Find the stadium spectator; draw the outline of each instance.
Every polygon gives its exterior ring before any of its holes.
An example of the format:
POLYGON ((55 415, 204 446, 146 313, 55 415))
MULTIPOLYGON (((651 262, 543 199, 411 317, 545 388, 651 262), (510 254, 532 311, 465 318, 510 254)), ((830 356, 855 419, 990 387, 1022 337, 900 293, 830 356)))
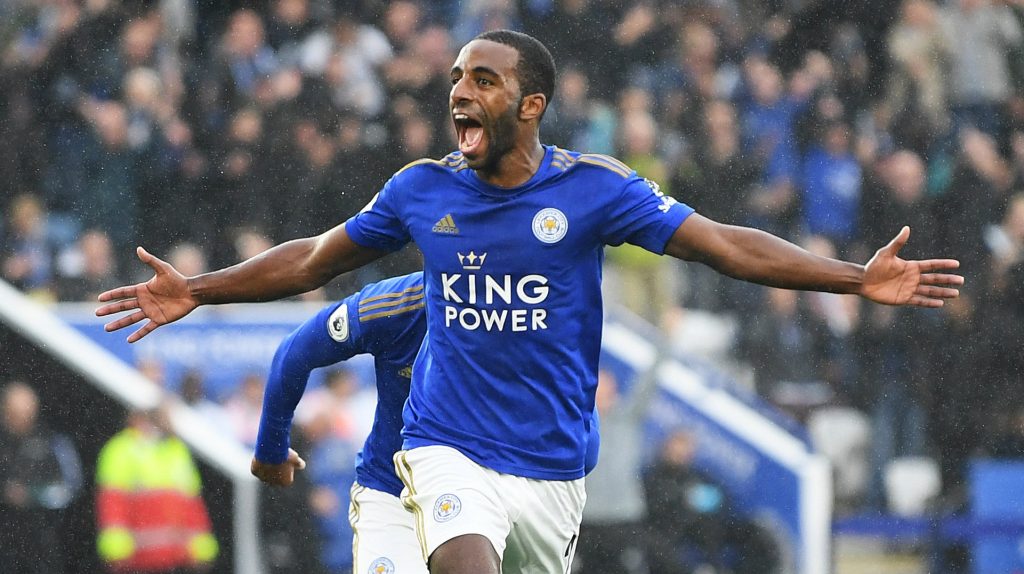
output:
POLYGON ((790 231, 797 205, 795 187, 799 156, 795 132, 797 116, 804 111, 809 102, 787 91, 784 78, 778 67, 758 57, 748 57, 745 63, 745 81, 750 97, 742 101, 739 111, 743 127, 742 140, 743 151, 764 167, 762 185, 752 194, 751 213, 745 224, 751 224, 784 236, 790 231))
POLYGON ((660 574, 684 574, 692 572, 733 572, 737 574, 772 574, 780 571, 782 562, 779 550, 768 532, 740 514, 732 504, 728 492, 694 464, 697 447, 694 437, 682 430, 675 430, 666 436, 651 467, 644 474, 643 484, 649 504, 647 541, 651 571, 660 574))
POLYGON ((950 114, 948 105, 949 93, 947 78, 952 50, 940 25, 938 8, 932 0, 903 0, 899 20, 889 33, 887 49, 892 62, 886 96, 884 101, 897 145, 914 151, 919 154, 926 153, 949 128, 950 114))
POLYGON ((300 425, 307 425, 321 417, 327 417, 329 435, 349 441, 362 441, 366 436, 360 436, 361 429, 356 428, 357 413, 352 410, 352 399, 359 389, 359 381, 354 371, 344 366, 338 366, 329 371, 325 376, 323 385, 306 393, 295 412, 295 422, 300 425))
POLYGON ((603 151, 612 152, 614 148, 610 143, 602 147, 596 140, 595 133, 599 128, 599 117, 603 110, 605 117, 611 112, 589 98, 589 81, 581 71, 575 68, 563 69, 559 77, 559 82, 555 100, 552 104, 551 119, 549 125, 545 129, 545 134, 556 145, 571 149, 599 149, 603 151))
MULTIPOLYGON (((1024 399, 1019 383, 1019 374, 1024 364, 1019 350, 1024 343, 1024 259, 1020 250, 1024 216, 1024 201, 1020 191, 1011 196, 998 224, 988 226, 985 237, 987 261, 992 277, 989 288, 972 297, 980 343, 969 351, 979 359, 974 363, 984 374, 984 380, 988 381, 984 392, 974 395, 969 403, 976 409, 975 413, 995 413, 1008 417, 1015 416, 1015 406, 1024 399)), ((978 375, 978 371, 972 371, 968 380, 974 380, 978 375)), ((978 435, 979 440, 988 440, 978 435)))
POLYGON ((186 445, 170 433, 165 407, 130 412, 126 427, 104 444, 97 461, 96 488, 97 549, 104 564, 110 573, 169 574, 183 572, 201 572, 209 568, 218 555, 219 546, 211 531, 211 525, 206 506, 201 496, 202 486, 199 472, 186 445))
MULTIPOLYGON (((697 138, 692 147, 692 158, 684 158, 677 165, 671 178, 678 197, 684 197, 696 207, 716 220, 732 224, 742 224, 752 217, 754 191, 761 182, 762 166, 758 161, 740 150, 740 126, 734 105, 724 100, 713 100, 705 103, 697 138)), ((741 293, 746 290, 746 286, 726 279, 709 269, 699 266, 688 266, 684 271, 687 279, 683 301, 686 307, 720 312, 735 309, 750 297, 741 293)))
POLYGON ((63 250, 58 257, 57 268, 58 273, 56 288, 59 299, 65 301, 91 301, 121 278, 110 238, 103 230, 91 229, 83 233, 73 247, 63 250))
POLYGON ((49 227, 47 214, 41 200, 34 195, 24 194, 17 197, 12 201, 8 215, 9 228, 4 236, 2 255, 2 277, 16 287, 36 296, 46 299, 53 297, 52 291, 54 275, 54 257, 59 246, 55 237, 49 227))
POLYGON ((749 319, 738 341, 738 355, 754 367, 758 393, 781 408, 802 419, 809 409, 832 401, 833 392, 826 382, 828 331, 820 317, 804 312, 802 308, 806 294, 779 289, 769 288, 760 291, 765 303, 760 313, 749 319))
POLYGON ((1022 31, 1019 22, 1007 6, 988 0, 953 0, 941 13, 941 23, 946 43, 950 48, 951 64, 949 73, 951 106, 954 119, 962 126, 972 126, 996 138, 1004 139, 1006 108, 1013 91, 1008 58, 1010 51, 1022 43, 1022 31))
POLYGON ((255 256, 265 251, 273 246, 273 242, 263 233, 257 228, 243 228, 235 235, 233 243, 236 261, 242 261, 255 256))
POLYGON ((120 226, 115 222, 124 216, 130 223, 137 218, 138 196, 137 179, 139 174, 134 168, 138 157, 137 152, 131 148, 129 140, 129 120, 126 107, 118 101, 85 99, 78 108, 80 113, 91 129, 86 138, 85 156, 86 160, 82 184, 82 196, 74 199, 72 205, 73 212, 79 217, 85 227, 103 229, 108 233, 119 252, 136 242, 135 223, 120 226))
POLYGON ((349 15, 340 14, 331 31, 316 37, 316 50, 310 49, 302 63, 303 70, 308 73, 324 74, 331 89, 333 103, 337 109, 347 111, 366 118, 374 118, 381 114, 387 99, 381 77, 381 68, 395 55, 385 34, 373 26, 364 23, 349 15))
MULTIPOLYGON (((804 302, 799 311, 807 315, 809 324, 818 326, 821 339, 819 343, 821 363, 818 368, 823 381, 827 383, 835 402, 842 404, 858 406, 863 405, 860 386, 860 365, 856 350, 856 335, 861 325, 862 305, 858 298, 831 293, 810 292, 803 294, 804 302)), ((820 236, 809 236, 802 243, 808 251, 826 257, 837 257, 836 249, 828 239, 820 236)))
POLYGON ((256 445, 265 380, 263 376, 255 373, 250 373, 243 378, 238 387, 224 402, 224 411, 229 425, 232 430, 234 437, 249 447, 256 445))
POLYGON ((962 501, 967 483, 969 460, 990 445, 994 432, 998 433, 1000 424, 1022 399, 1018 378, 1008 372, 1018 372, 1022 329, 1011 322, 1020 320, 1013 316, 997 317, 976 295, 976 291, 968 290, 960 299, 942 310, 937 328, 976 343, 972 345, 956 345, 946 336, 935 341, 937 352, 928 361, 930 389, 926 404, 927 412, 928 452, 936 458, 940 469, 942 490, 951 506, 962 501), (985 381, 984 388, 979 391, 976 381, 985 381))
POLYGON ((988 225, 984 234, 985 244, 991 256, 993 281, 993 286, 997 292, 1005 290, 1009 279, 1007 273, 1015 265, 1024 260, 1024 192, 1017 192, 1009 198, 1003 217, 998 223, 988 225))
POLYGON ((852 153, 850 127, 839 121, 826 125, 820 139, 805 155, 802 174, 801 212, 803 217, 803 226, 808 234, 823 236, 831 241, 840 257, 849 257, 853 243, 859 236, 862 176, 862 169, 852 153))
POLYGON ((160 359, 153 357, 143 357, 136 362, 135 367, 141 375, 161 388, 167 388, 168 381, 167 380, 166 366, 160 359))
POLYGON ((704 211, 718 220, 734 224, 741 224, 749 218, 749 204, 751 192, 760 179, 761 165, 752 157, 740 151, 740 126, 735 108, 730 102, 723 100, 713 100, 704 105, 698 139, 695 143, 693 162, 678 165, 673 185, 679 187, 678 196, 689 198, 704 211))
POLYGON ((610 73, 615 67, 609 65, 609 58, 616 57, 616 50, 609 40, 609 32, 616 24, 616 8, 607 3, 593 0, 567 0, 560 2, 554 2, 554 6, 544 11, 538 10, 527 17, 524 31, 538 38, 554 53, 561 54, 564 65, 578 67, 590 82, 590 91, 594 98, 608 104, 614 104, 618 91, 617 74, 610 73))
POLYGON ((927 167, 919 155, 909 150, 898 150, 880 162, 879 169, 864 190, 863 226, 862 235, 864 243, 868 244, 888 235, 903 220, 914 228, 915 237, 920 239, 921 244, 913 249, 929 250, 935 243, 938 231, 938 225, 933 214, 932 200, 927 194, 927 167))
MULTIPOLYGON (((608 255, 605 280, 606 289, 628 309, 648 322, 657 325, 662 324, 666 314, 677 305, 679 288, 676 263, 633 245, 623 245, 608 250, 608 255)), ((658 130, 652 115, 646 110, 650 105, 651 95, 644 91, 638 90, 633 93, 643 102, 624 114, 619 128, 620 156, 634 168, 638 175, 654 182, 667 182, 657 192, 672 196, 671 191, 668 187, 668 168, 657 154, 658 130)), ((624 107, 632 107, 624 102, 624 107)))
POLYGON ((599 369, 596 408, 600 419, 602 448, 596 468, 586 477, 587 497, 577 550, 582 572, 597 574, 622 574, 643 572, 647 565, 643 528, 647 515, 648 507, 640 479, 645 440, 644 429, 648 406, 657 389, 656 363, 645 372, 639 374, 632 388, 623 390, 615 374, 607 369, 599 369))
MULTIPOLYGON (((316 511, 326 508, 327 514, 326 518, 333 526, 347 517, 348 508, 329 504, 319 509, 314 509, 313 502, 321 502, 315 496, 311 473, 296 472, 288 489, 261 485, 260 536, 266 568, 270 574, 328 574, 329 570, 323 564, 323 532, 320 526, 321 518, 316 511)), ((312 452, 310 443, 303 428, 296 426, 291 435, 291 445, 301 452, 312 452)), ((350 542, 344 538, 347 532, 342 525, 342 530, 330 532, 331 537, 340 539, 341 543, 350 542)), ((342 456, 348 451, 343 451, 337 455, 342 456)))
POLYGON ((178 392, 185 404, 194 409, 205 418, 208 423, 219 431, 225 436, 234 436, 234 429, 230 423, 223 406, 212 400, 207 396, 203 374, 197 370, 190 370, 185 372, 178 387, 178 392))
POLYGON ((350 506, 350 489, 355 479, 355 469, 353 463, 357 450, 357 443, 337 434, 335 417, 329 411, 322 411, 301 427, 311 443, 308 470, 313 487, 309 494, 309 503, 318 524, 321 541, 320 561, 325 570, 331 574, 342 574, 352 571, 353 554, 352 531, 346 511, 350 506))
POLYGON ((199 245, 189 242, 183 242, 174 246, 170 251, 168 256, 169 260, 174 260, 176 265, 201 273, 208 269, 208 257, 205 250, 199 245))
POLYGON ((266 135, 266 124, 263 113, 255 107, 244 107, 227 118, 227 132, 223 138, 218 139, 216 149, 211 150, 210 159, 216 170, 210 177, 208 195, 201 204, 209 229, 215 251, 214 256, 219 260, 227 257, 222 251, 226 240, 230 237, 230 230, 236 227, 249 227, 263 224, 276 226, 276 218, 270 216, 278 204, 272 203, 266 191, 264 176, 268 171, 266 167, 268 152, 264 144, 272 139, 266 135))
POLYGON ((68 438, 49 429, 39 419, 39 397, 29 385, 16 381, 5 384, 0 391, 2 411, 0 421, 0 546, 4 549, 0 561, 6 571, 30 574, 61 574, 69 571, 65 551, 68 546, 68 538, 64 531, 64 513, 83 487, 81 464, 75 446, 68 438))
POLYGON ((276 0, 271 3, 270 17, 267 22, 267 42, 277 54, 282 65, 290 67, 298 66, 307 59, 315 35, 320 32, 321 26, 314 12, 314 8, 309 0, 276 0))
MULTIPOLYGON (((1009 176, 993 138, 974 128, 966 128, 960 131, 958 149, 951 166, 951 174, 944 186, 939 184, 933 206, 937 235, 949 244, 950 253, 970 261, 983 261, 985 256, 984 233, 986 226, 997 219, 997 206, 1003 201, 1008 190, 1009 176)), ((981 281, 987 282, 985 275, 986 268, 983 264, 976 272, 981 281)))
POLYGON ((209 111, 227 110, 232 112, 258 99, 260 89, 266 89, 270 78, 280 65, 279 59, 273 48, 266 41, 264 19, 256 10, 245 8, 232 13, 222 38, 213 69, 206 79, 207 85, 203 88, 208 91, 216 108, 209 111))

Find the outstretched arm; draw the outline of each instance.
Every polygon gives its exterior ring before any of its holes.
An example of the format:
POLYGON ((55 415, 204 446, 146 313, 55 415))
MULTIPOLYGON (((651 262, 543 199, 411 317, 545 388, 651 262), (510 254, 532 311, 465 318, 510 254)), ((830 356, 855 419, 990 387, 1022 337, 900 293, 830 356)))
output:
POLYGON ((386 254, 384 251, 363 247, 351 240, 342 224, 318 236, 294 240, 276 246, 259 255, 231 267, 193 277, 186 278, 170 265, 150 254, 140 247, 137 251, 140 259, 154 270, 155 274, 148 282, 118 288, 102 293, 98 300, 109 303, 97 308, 96 315, 104 316, 125 311, 135 311, 106 325, 106 331, 114 331, 147 320, 145 324, 128 337, 129 342, 137 341, 158 327, 180 319, 200 305, 239 302, 268 301, 302 293, 323 285, 335 276, 362 266, 386 254))
POLYGON ((863 265, 817 256, 785 240, 757 229, 721 224, 693 213, 679 227, 669 241, 664 252, 681 259, 701 262, 730 277, 774 287, 860 295, 881 304, 938 307, 947 299, 959 297, 958 286, 964 283, 963 276, 941 272, 959 268, 959 262, 951 259, 936 259, 917 261, 900 259, 897 254, 909 238, 910 230, 907 226, 887 245, 878 250, 867 264, 863 265))

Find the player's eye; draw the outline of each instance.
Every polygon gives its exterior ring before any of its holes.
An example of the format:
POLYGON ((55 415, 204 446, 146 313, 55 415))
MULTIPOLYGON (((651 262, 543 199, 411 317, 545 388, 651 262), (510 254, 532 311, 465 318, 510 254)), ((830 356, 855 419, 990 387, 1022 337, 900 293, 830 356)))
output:
POLYGON ((483 78, 479 78, 477 81, 478 85, 484 86, 488 86, 493 85, 493 81, 492 83, 489 79, 483 78))

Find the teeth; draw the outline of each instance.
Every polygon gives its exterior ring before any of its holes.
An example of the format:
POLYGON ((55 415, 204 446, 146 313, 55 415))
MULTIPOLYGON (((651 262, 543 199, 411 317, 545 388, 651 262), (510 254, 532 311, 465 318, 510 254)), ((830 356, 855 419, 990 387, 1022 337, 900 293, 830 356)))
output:
POLYGON ((460 113, 456 114, 455 114, 454 118, 458 120, 468 119, 468 115, 460 113))

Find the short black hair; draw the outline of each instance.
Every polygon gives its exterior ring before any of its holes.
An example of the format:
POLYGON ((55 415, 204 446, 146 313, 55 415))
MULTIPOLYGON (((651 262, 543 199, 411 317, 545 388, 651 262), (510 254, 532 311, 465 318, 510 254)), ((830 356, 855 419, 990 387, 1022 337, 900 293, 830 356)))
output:
POLYGON ((509 46, 517 50, 519 57, 516 68, 522 96, 541 92, 546 98, 545 112, 554 95, 556 70, 554 58, 544 44, 532 36, 520 32, 509 30, 495 30, 479 34, 473 39, 491 41, 509 46))

